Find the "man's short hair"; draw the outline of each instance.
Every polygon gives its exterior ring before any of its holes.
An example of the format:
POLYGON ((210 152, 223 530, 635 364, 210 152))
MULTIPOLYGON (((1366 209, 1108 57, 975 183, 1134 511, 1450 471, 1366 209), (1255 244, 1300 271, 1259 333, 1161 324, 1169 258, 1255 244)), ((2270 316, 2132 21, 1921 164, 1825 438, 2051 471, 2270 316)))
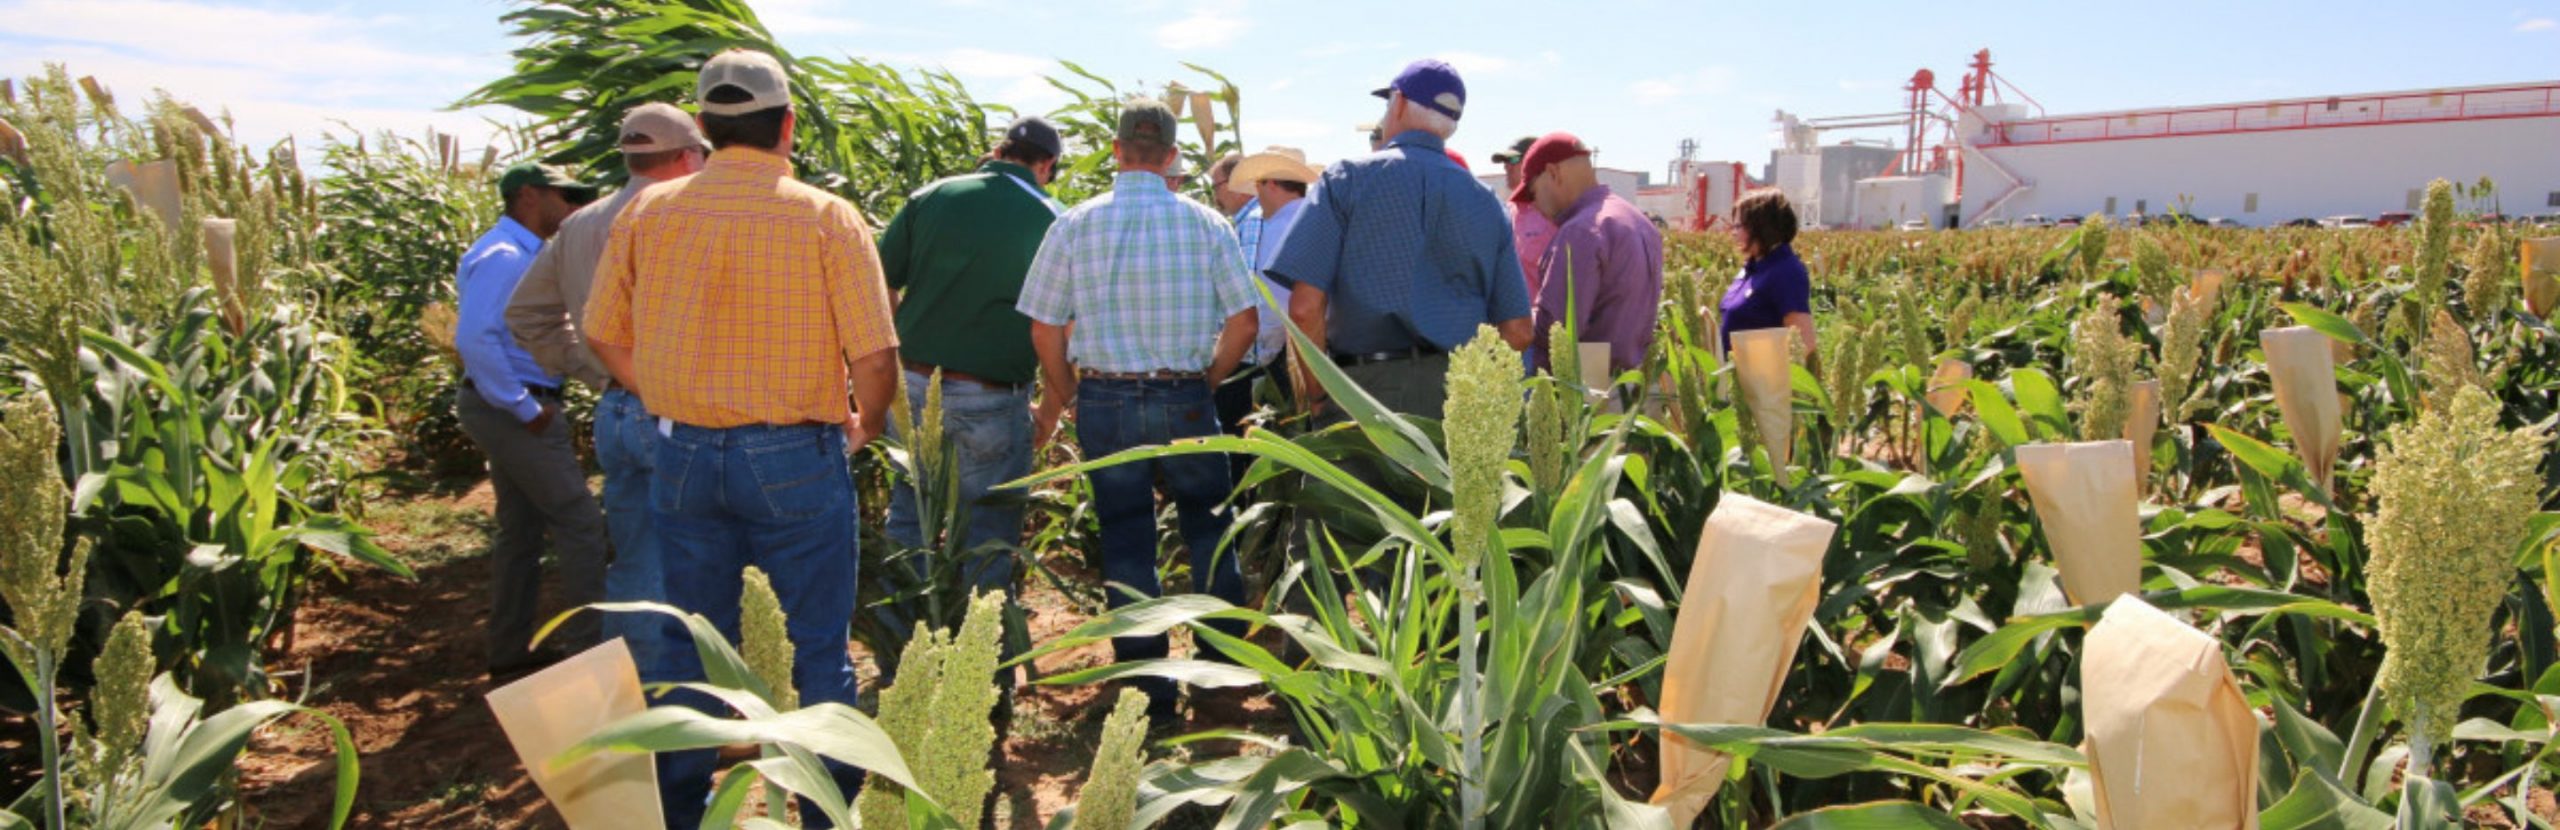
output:
POLYGON ((1263 181, 1277 186, 1299 197, 1303 197, 1307 194, 1309 187, 1307 183, 1292 180, 1276 179, 1266 179, 1263 181))
POLYGON ((1056 157, 1045 148, 1032 141, 1015 139, 1005 139, 998 144, 993 153, 994 158, 1029 166, 1052 160, 1056 157))
POLYGON ((1231 177, 1233 170, 1244 160, 1244 155, 1239 152, 1230 152, 1220 158, 1210 166, 1209 173, 1213 179, 1221 179, 1231 177))
MULTIPOLYGON (((1407 129, 1418 129, 1432 134, 1444 140, 1454 135, 1458 127, 1458 120, 1418 102, 1407 100, 1407 129)), ((1397 98, 1402 99, 1401 93, 1397 93, 1397 98)))
MULTIPOLYGON (((718 115, 706 112, 701 117, 704 135, 715 149, 736 146, 767 150, 777 149, 782 145, 783 123, 790 112, 790 106, 786 105, 735 115, 718 115)), ((704 101, 714 104, 735 103, 752 100, 752 93, 734 86, 722 85, 705 92, 704 101)))
POLYGON ((1798 233, 1798 217, 1782 191, 1774 188, 1768 188, 1748 192, 1734 206, 1735 222, 1741 227, 1748 238, 1758 245, 1761 250, 1766 251, 1791 243, 1798 233))
POLYGON ((626 170, 635 173, 660 168, 673 163, 692 148, 675 148, 666 150, 638 153, 625 153, 624 164, 626 170))

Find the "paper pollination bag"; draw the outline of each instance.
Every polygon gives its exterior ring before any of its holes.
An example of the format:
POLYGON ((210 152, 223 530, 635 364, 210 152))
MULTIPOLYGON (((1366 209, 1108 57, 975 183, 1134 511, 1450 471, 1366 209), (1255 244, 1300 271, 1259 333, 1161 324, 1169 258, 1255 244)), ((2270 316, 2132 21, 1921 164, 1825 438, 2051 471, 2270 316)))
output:
POLYGON ((2560 304, 2560 237, 2522 240, 2519 273, 2528 310, 2538 317, 2548 317, 2556 304, 2560 304))
POLYGON ((165 229, 175 231, 182 220, 183 207, 176 164, 168 159, 135 164, 128 160, 118 160, 107 165, 106 173, 110 182, 127 190, 138 207, 159 218, 165 229))
POLYGON ((569 764, 552 764, 553 758, 613 722, 646 709, 635 664, 625 642, 618 637, 489 693, 486 698, 527 772, 571 828, 625 828, 659 830, 664 827, 652 755, 644 753, 599 752, 569 764))
MULTIPOLYGON (((1727 491, 1706 522, 1678 613, 1657 708, 1663 724, 1759 724, 1767 718, 1818 601, 1824 555, 1837 527, 1830 522, 1727 491)), ((1676 827, 1688 827, 1712 800, 1725 778, 1731 758, 1694 745, 1667 730, 1662 734, 1659 786, 1649 801, 1666 809, 1676 827)))
POLYGON ((2099 827, 2115 830, 2193 830, 2197 828, 2257 829, 2258 721, 2234 679, 2217 641, 2135 597, 2125 597, 2110 605, 2085 641, 2081 671, 2081 697, 2087 736, 2083 749, 2091 763, 2099 827))
POLYGON ((2341 407, 2335 377, 2335 362, 2328 337, 2309 327, 2287 327, 2262 331, 2261 341, 2279 410, 2294 438, 2295 450, 2314 483, 2327 491, 2342 432, 2341 407))
POLYGON ((2141 495, 2150 470, 2151 450, 2162 418, 2161 383, 2157 378, 2134 382, 2129 391, 2129 411, 2124 437, 2132 444, 2137 498, 2141 495))
POLYGON ((231 331, 236 337, 246 330, 246 300, 237 276, 236 235, 236 220, 227 218, 207 218, 202 220, 205 255, 217 294, 223 304, 222 312, 231 331))
POLYGON ((2189 297, 2193 299, 2210 299, 2216 295, 2227 278, 2227 272, 2217 268, 2208 268, 2200 271, 2192 278, 2186 290, 2189 297))
POLYGON ((1947 359, 1938 365, 1930 379, 1924 394, 1927 404, 1942 416, 1951 419, 1957 415, 1968 399, 1969 381, 1974 377, 1972 368, 1969 364, 1957 359, 1947 359))
POLYGON ((1731 337, 1731 358, 1744 399, 1752 414, 1780 485, 1785 487, 1789 483, 1788 466, 1791 461, 1793 426, 1792 368, 1793 364, 1792 330, 1783 327, 1732 332, 1731 337))
POLYGON ((2061 444, 2034 444, 2017 447, 2015 454, 2034 509, 2046 533, 2067 594, 2076 605, 2100 604, 2140 589, 2141 554, 2134 446, 2127 440, 2061 444))
POLYGON ((1218 125, 1213 103, 1217 99, 1209 92, 1194 92, 1189 95, 1189 106, 1204 148, 1208 150, 1214 150, 1216 146, 1216 134, 1218 125))

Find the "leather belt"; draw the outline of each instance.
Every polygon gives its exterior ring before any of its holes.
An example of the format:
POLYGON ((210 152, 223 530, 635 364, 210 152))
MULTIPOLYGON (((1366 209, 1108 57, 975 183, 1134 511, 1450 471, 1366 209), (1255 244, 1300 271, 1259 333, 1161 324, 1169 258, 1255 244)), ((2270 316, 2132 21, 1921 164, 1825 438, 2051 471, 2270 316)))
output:
MULTIPOLYGON (((559 399, 563 391, 557 387, 529 384, 525 384, 523 387, 527 393, 536 397, 559 399)), ((463 384, 465 388, 477 391, 476 383, 469 378, 465 378, 463 384)))
POLYGON ((1144 372, 1104 372, 1093 370, 1079 370, 1079 378, 1089 380, 1204 380, 1206 376, 1204 372, 1161 369, 1144 372))
POLYGON ((1338 366, 1355 366, 1412 359, 1418 359, 1439 355, 1445 353, 1435 348, 1423 347, 1416 347, 1408 349, 1366 353, 1335 353, 1332 357, 1338 366))
POLYGON ((1010 383, 994 381, 970 374, 911 360, 902 360, 901 362, 906 370, 930 377, 939 371, 944 380, 969 382, 987 388, 1009 391, 1019 389, 1027 384, 1021 383, 1010 383))

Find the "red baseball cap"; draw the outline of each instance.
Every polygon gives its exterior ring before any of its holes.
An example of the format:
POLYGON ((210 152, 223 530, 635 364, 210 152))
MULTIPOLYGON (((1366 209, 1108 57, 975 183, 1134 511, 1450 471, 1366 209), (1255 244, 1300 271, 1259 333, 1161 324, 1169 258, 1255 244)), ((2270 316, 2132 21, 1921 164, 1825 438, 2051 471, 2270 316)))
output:
POLYGON ((1445 151, 1446 155, 1462 169, 1471 172, 1471 167, 1463 155, 1453 149, 1449 149, 1445 151))
POLYGON ((1538 138, 1521 157, 1522 177, 1520 185, 1511 193, 1510 200, 1516 202, 1532 200, 1530 189, 1535 180, 1553 165, 1567 160, 1591 155, 1594 151, 1575 136, 1567 132, 1557 131, 1538 138))

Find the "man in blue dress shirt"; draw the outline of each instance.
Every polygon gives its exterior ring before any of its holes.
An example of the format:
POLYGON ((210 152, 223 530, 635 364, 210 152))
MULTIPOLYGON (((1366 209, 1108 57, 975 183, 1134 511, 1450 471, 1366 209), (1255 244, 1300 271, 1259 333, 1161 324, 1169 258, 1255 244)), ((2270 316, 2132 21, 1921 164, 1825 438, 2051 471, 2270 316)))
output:
POLYGON ((498 182, 506 212, 461 258, 457 270, 459 310, 455 342, 466 375, 455 404, 463 430, 488 458, 498 528, 491 549, 491 604, 487 635, 488 670, 495 680, 532 671, 595 642, 599 615, 579 614, 557 634, 560 650, 531 651, 545 541, 559 551, 565 608, 601 600, 608 549, 602 515, 571 442, 571 426, 561 415, 560 378, 545 371, 508 330, 503 315, 519 282, 542 247, 576 206, 592 199, 595 191, 556 169, 525 162, 506 169, 498 182))
MULTIPOLYGON (((1291 288, 1289 314, 1317 348, 1304 359, 1332 358, 1361 387, 1392 411, 1437 419, 1443 414, 1447 353, 1473 338, 1479 325, 1493 324, 1514 348, 1526 349, 1532 337, 1529 296, 1510 227, 1500 201, 1446 154, 1445 141, 1455 131, 1465 105, 1465 86, 1453 68, 1438 60, 1410 63, 1389 86, 1373 93, 1388 101, 1380 129, 1389 138, 1383 150, 1333 165, 1319 178, 1266 273, 1291 288)), ((1303 369, 1298 384, 1301 401, 1320 401, 1323 392, 1303 369)))

